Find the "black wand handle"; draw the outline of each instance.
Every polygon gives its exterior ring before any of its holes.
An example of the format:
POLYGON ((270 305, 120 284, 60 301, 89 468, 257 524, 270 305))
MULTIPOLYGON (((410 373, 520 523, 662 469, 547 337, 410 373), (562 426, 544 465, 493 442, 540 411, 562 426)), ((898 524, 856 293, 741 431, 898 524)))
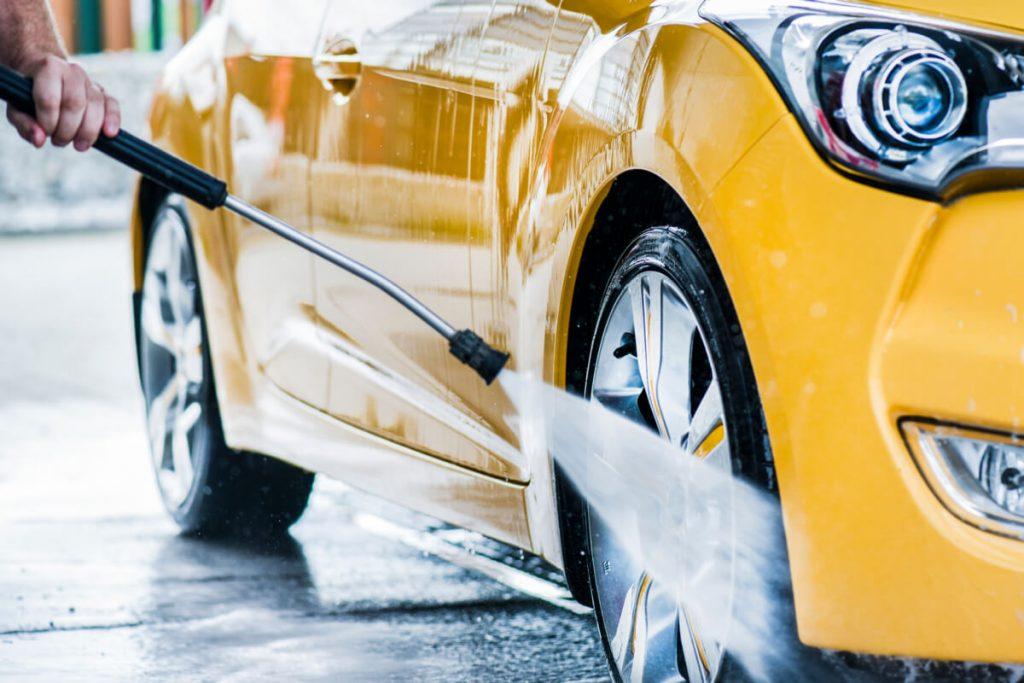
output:
MULTIPOLYGON (((94 148, 138 172, 153 182, 172 192, 182 195, 212 210, 223 206, 228 196, 227 187, 225 182, 123 130, 112 138, 101 135, 94 148)), ((32 80, 0 64, 0 98, 22 112, 35 116, 32 80)))

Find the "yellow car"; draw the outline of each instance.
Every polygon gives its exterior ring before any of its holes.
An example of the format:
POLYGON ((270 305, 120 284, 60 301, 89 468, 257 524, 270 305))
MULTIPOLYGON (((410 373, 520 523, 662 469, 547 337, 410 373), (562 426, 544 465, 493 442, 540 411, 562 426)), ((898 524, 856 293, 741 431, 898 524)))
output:
MULTIPOLYGON (((961 662, 1024 663, 1024 445, 1024 272, 1024 7, 1008 0, 898 0, 850 3, 830 0, 302 0, 223 0, 166 69, 150 118, 156 142, 227 180, 233 193, 351 256, 379 268, 447 318, 468 324, 511 354, 514 370, 590 398, 652 428, 676 445, 781 498, 799 638, 806 646, 863 654, 961 662)), ((133 229, 140 367, 159 488, 169 511, 187 533, 229 532, 255 525, 284 529, 302 514, 315 471, 533 553, 562 569, 577 600, 594 606, 615 676, 628 680, 712 680, 729 670, 729 639, 712 640, 656 591, 553 466, 549 452, 520 441, 509 396, 450 358, 444 341, 379 292, 240 218, 190 205, 144 181, 138 190, 133 229)), ((732 614, 744 598, 739 587, 722 612, 732 614)))

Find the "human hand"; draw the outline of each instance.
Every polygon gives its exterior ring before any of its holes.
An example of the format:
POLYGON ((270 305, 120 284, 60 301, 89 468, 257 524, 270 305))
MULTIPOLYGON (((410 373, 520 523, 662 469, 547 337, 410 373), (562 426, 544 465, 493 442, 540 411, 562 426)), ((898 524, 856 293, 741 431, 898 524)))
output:
POLYGON ((82 67, 56 55, 49 54, 27 64, 24 68, 25 75, 33 78, 33 92, 36 108, 35 118, 8 105, 7 117, 23 139, 39 149, 49 137, 55 146, 62 147, 72 143, 77 151, 86 151, 97 141, 101 132, 108 137, 114 137, 120 129, 120 109, 117 100, 107 95, 102 88, 91 80, 82 67))

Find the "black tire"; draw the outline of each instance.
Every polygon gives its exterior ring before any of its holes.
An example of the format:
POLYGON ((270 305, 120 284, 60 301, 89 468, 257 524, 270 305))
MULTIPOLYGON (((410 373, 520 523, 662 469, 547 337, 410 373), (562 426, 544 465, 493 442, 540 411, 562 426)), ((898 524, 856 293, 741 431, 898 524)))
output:
MULTIPOLYGON (((201 327, 202 378, 189 391, 189 400, 200 406, 201 415, 188 432, 187 437, 194 475, 186 496, 180 503, 170 504, 157 470, 157 482, 167 509, 184 534, 242 538, 269 538, 282 533, 298 520, 306 508, 314 480, 312 473, 267 456, 233 450, 225 442, 217 400, 209 350, 207 329, 198 282, 193 269, 194 311, 201 327)), ((149 426, 155 399, 160 391, 160 376, 174 371, 176 358, 148 338, 142 320, 147 284, 144 284, 136 310, 136 327, 139 346, 139 367, 149 426)), ((184 226, 183 257, 195 264, 195 254, 186 213, 179 199, 171 196, 156 211, 147 239, 145 266, 148 275, 154 255, 155 236, 162 225, 184 226)))
MULTIPOLYGON (((652 227, 645 230, 629 245, 613 269, 601 296, 597 314, 589 320, 574 320, 574 324, 587 326, 591 340, 582 395, 590 397, 601 336, 614 303, 627 283, 641 272, 656 272, 672 281, 687 298, 702 331, 709 358, 715 369, 723 398, 725 420, 728 425, 733 474, 739 478, 777 495, 771 451, 756 382, 738 319, 723 279, 708 248, 691 222, 683 227, 652 227)), ((764 644, 776 652, 765 658, 782 667, 769 676, 775 678, 805 670, 799 663, 808 650, 798 643, 792 604, 792 596, 780 514, 774 526, 786 569, 783 584, 777 587, 775 624, 788 634, 779 633, 778 641, 764 644), (792 667, 784 662, 793 655, 792 667)), ((593 604, 601 637, 614 680, 623 680, 614 661, 597 588, 596 559, 590 548, 590 531, 575 536, 583 540, 593 604)), ((747 680, 751 677, 726 650, 719 673, 719 680, 747 680)), ((742 619, 745 606, 743 594, 736 594, 732 619, 742 619)), ((582 518, 575 523, 591 528, 591 510, 583 503, 582 518)))

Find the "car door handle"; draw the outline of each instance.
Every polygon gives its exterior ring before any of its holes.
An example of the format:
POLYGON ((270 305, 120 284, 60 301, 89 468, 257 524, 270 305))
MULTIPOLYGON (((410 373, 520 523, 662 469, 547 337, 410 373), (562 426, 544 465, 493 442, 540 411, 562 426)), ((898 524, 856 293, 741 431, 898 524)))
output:
POLYGON ((317 76, 326 88, 344 97, 350 95, 358 83, 362 74, 362 63, 354 44, 348 39, 339 39, 331 43, 315 60, 314 64, 317 76))

